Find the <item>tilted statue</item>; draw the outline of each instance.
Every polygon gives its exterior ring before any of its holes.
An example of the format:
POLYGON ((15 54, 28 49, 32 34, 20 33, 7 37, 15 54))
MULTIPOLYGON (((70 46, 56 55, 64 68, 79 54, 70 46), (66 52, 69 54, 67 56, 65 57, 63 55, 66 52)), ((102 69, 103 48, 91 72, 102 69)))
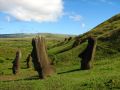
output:
POLYGON ((45 38, 43 37, 36 37, 38 38, 33 38, 32 41, 32 47, 33 45, 32 54, 31 52, 32 61, 34 65, 35 70, 38 72, 39 76, 39 78, 43 79, 44 78, 53 74, 54 72, 53 68, 50 64, 50 62, 48 58, 46 45, 45 42, 45 38))
POLYGON ((96 48, 96 44, 97 42, 95 38, 91 37, 89 37, 88 40, 88 44, 86 48, 83 52, 79 54, 79 56, 82 60, 81 61, 81 70, 87 70, 91 68, 92 66, 92 62, 94 59, 96 48))

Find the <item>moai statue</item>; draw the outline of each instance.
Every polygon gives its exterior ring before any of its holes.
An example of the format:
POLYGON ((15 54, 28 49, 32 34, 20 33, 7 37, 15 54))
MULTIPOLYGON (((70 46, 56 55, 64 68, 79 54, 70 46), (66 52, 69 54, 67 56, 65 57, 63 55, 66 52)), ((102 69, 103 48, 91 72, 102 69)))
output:
POLYGON ((89 37, 88 40, 88 45, 86 49, 78 56, 81 58, 82 58, 81 63, 81 70, 87 70, 91 68, 92 66, 92 62, 94 58, 96 49, 96 43, 97 43, 95 38, 91 37, 89 37))
POLYGON ((37 48, 36 50, 37 46, 36 48, 37 44, 37 41, 34 37, 32 40, 32 46, 33 48, 31 53, 32 61, 34 65, 35 70, 38 72, 39 76, 39 78, 41 78, 42 80, 43 76, 42 69, 40 61, 38 59, 37 52, 37 48))
POLYGON ((71 37, 69 37, 68 40, 69 41, 73 38, 71 37))
POLYGON ((49 76, 54 73, 53 67, 50 65, 50 62, 48 58, 46 45, 45 44, 45 38, 41 37, 37 37, 39 38, 33 38, 32 43, 33 49, 31 54, 32 60, 32 61, 34 65, 35 70, 38 72, 40 80, 41 79, 42 79, 48 76, 49 76))
POLYGON ((74 48, 75 47, 79 45, 81 41, 80 41, 79 37, 75 37, 75 40, 72 47, 74 48))
POLYGON ((19 71, 19 66, 20 68, 19 62, 21 58, 21 51, 19 49, 16 53, 16 56, 13 62, 11 63, 13 63, 13 67, 12 68, 13 74, 17 74, 19 71))
POLYGON ((30 68, 30 66, 31 54, 28 54, 28 56, 26 60, 27 64, 27 68, 30 68))
POLYGON ((67 41, 69 39, 65 38, 64 41, 67 41))
POLYGON ((80 44, 81 44, 86 41, 86 38, 82 38, 76 37, 72 47, 75 47, 79 45, 80 44))

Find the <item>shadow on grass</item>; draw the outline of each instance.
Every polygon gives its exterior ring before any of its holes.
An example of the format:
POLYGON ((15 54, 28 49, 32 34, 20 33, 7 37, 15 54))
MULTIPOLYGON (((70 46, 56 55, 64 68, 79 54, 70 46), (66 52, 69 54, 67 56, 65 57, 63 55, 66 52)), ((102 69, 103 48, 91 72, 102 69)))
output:
POLYGON ((82 69, 74 69, 76 70, 71 70, 63 72, 57 73, 60 74, 70 73, 73 72, 80 71, 82 69))
POLYGON ((21 69, 30 69, 26 67, 25 67, 21 67, 21 69))
MULTIPOLYGON (((12 80, 4 80, 2 81, 1 79, 1 82, 10 82, 15 81, 13 82, 17 81, 21 81, 26 80, 24 81, 31 80, 39 80, 39 78, 36 74, 36 76, 32 76, 27 78, 20 79, 12 80)), ((42 79, 41 78, 41 80, 42 80, 42 79)))
POLYGON ((10 70, 12 70, 12 68, 7 68, 10 70))
MULTIPOLYGON (((19 68, 22 69, 28 69, 30 68, 24 67, 19 68)), ((12 70, 12 68, 7 68, 10 70, 12 70)))
POLYGON ((40 79, 39 76, 35 75, 37 76, 32 76, 21 80, 36 80, 40 79))

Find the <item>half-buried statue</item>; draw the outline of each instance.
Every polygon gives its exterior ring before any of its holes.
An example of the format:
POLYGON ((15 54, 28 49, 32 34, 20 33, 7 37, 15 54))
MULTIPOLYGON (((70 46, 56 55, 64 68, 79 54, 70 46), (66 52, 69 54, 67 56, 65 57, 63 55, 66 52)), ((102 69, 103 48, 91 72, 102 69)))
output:
POLYGON ((88 44, 85 50, 81 53, 80 53, 79 57, 82 59, 81 62, 81 70, 87 70, 91 68, 92 66, 92 62, 94 59, 96 48, 96 43, 97 43, 95 38, 91 37, 89 37, 88 40, 88 44))

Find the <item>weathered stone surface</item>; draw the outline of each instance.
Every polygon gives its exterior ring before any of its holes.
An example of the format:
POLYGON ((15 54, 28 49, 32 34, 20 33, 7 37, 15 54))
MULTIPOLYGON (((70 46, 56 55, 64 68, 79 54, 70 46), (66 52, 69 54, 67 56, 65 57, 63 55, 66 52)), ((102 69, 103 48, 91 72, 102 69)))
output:
POLYGON ((91 68, 92 66, 92 62, 94 59, 96 48, 96 43, 97 43, 95 38, 91 37, 88 38, 88 43, 87 47, 79 56, 81 59, 82 57, 81 64, 81 69, 83 70, 87 70, 91 68))
POLYGON ((16 53, 16 55, 14 61, 11 63, 13 63, 13 67, 12 68, 13 74, 17 74, 19 71, 20 66, 19 62, 21 58, 21 51, 19 49, 16 53))
POLYGON ((28 54, 28 56, 26 60, 27 64, 26 62, 27 66, 27 68, 30 68, 31 67, 30 63, 31 59, 31 54, 28 54))
POLYGON ((39 38, 33 38, 32 43, 33 49, 31 55, 33 64, 34 64, 35 69, 38 73, 40 78, 42 79, 53 74, 54 72, 54 71, 51 65, 50 66, 50 62, 48 58, 46 45, 45 44, 45 38, 41 37, 37 37, 39 38))
POLYGON ((72 37, 70 37, 69 36, 68 41, 72 40, 72 37))

